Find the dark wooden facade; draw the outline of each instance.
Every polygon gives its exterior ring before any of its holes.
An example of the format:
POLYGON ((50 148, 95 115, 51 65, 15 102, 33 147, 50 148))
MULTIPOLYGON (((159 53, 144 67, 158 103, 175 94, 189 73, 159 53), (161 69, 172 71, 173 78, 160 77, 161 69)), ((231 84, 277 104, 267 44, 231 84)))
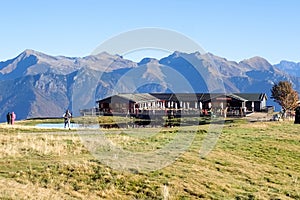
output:
POLYGON ((228 116, 228 115, 241 116, 245 115, 250 112, 258 112, 263 110, 266 106, 267 95, 263 93, 255 94, 257 93, 250 94, 246 93, 236 94, 238 93, 230 94, 213 94, 203 93, 189 94, 181 93, 177 94, 167 93, 145 93, 141 94, 119 94, 97 101, 99 107, 99 111, 104 115, 127 115, 136 116, 145 114, 152 115, 191 115, 195 116, 204 115, 211 115, 209 114, 228 116))

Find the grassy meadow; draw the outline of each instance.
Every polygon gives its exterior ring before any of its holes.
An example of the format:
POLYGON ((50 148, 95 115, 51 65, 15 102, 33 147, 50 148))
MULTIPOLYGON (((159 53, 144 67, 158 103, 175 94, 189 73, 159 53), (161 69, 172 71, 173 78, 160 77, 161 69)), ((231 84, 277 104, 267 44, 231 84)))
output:
MULTIPOLYGON (((30 126, 38 123, 28 121, 20 122, 14 127, 6 125, 0 125, 0 199, 171 199, 300 199, 300 125, 295 124, 291 121, 275 122, 259 122, 251 123, 244 120, 232 120, 225 124, 214 148, 206 157, 202 158, 198 154, 203 141, 207 136, 210 124, 198 125, 192 143, 186 151, 178 156, 171 164, 163 168, 149 172, 114 169, 96 159, 84 145, 80 134, 84 134, 84 130, 44 129, 37 129, 30 126)), ((128 130, 116 129, 106 129, 104 134, 113 143, 129 151, 146 152, 161 148, 174 139, 179 127, 168 128, 137 128, 128 130), (150 136, 146 137, 138 136, 149 132, 150 136)), ((192 132, 188 128, 179 134, 186 134, 181 137, 183 138, 192 132)), ((94 131, 89 130, 88 134, 97 135, 99 131, 94 131)))

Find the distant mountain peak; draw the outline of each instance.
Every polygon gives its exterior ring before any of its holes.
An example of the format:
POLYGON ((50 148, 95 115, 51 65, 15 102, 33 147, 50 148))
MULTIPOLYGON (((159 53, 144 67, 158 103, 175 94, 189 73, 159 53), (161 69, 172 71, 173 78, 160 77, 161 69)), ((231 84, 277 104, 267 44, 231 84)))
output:
POLYGON ((30 49, 26 49, 19 55, 31 56, 29 55, 40 56, 49 56, 49 55, 42 53, 41 52, 30 49))
POLYGON ((25 50, 16 57, 16 59, 20 59, 18 60, 23 59, 25 58, 33 55, 34 56, 37 54, 36 51, 29 49, 27 49, 25 50))
POLYGON ((144 58, 137 64, 140 65, 144 65, 150 63, 157 63, 160 61, 154 58, 144 58))
POLYGON ((259 56, 255 56, 250 58, 244 60, 244 61, 249 62, 263 62, 267 63, 269 62, 265 59, 259 56))
POLYGON ((242 65, 247 65, 252 68, 256 70, 274 70, 274 69, 273 65, 272 65, 265 59, 261 57, 257 56, 247 59, 244 60, 239 63, 242 65))
POLYGON ((88 55, 91 56, 99 57, 108 56, 113 56, 105 51, 104 51, 96 54, 88 55))
POLYGON ((23 53, 28 54, 32 54, 41 53, 34 50, 30 49, 25 49, 23 52, 23 53))
POLYGON ((279 63, 274 66, 280 70, 284 71, 284 72, 294 76, 296 77, 300 77, 300 62, 298 62, 298 63, 284 60, 279 63))
POLYGON ((57 60, 58 57, 51 56, 47 54, 37 51, 31 49, 27 49, 23 51, 17 58, 21 58, 22 59, 26 58, 30 56, 33 56, 37 58, 35 59, 42 60, 47 60, 52 59, 57 60))
POLYGON ((110 54, 105 51, 102 52, 98 53, 99 54, 94 54, 83 57, 82 59, 87 60, 99 61, 104 60, 109 60, 113 61, 122 60, 127 60, 125 59, 121 56, 116 54, 117 55, 114 55, 110 54))
POLYGON ((170 55, 167 57, 173 58, 182 57, 184 55, 188 55, 186 53, 178 51, 175 51, 170 55))
POLYGON ((286 65, 292 65, 293 66, 300 65, 300 62, 296 63, 298 62, 286 61, 288 60, 282 60, 282 62, 281 60, 279 64, 286 65))

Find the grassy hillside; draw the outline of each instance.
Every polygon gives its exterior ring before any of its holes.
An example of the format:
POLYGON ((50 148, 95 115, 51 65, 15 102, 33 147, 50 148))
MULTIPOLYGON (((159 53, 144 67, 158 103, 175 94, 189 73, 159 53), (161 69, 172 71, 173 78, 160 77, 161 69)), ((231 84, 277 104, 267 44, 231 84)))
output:
MULTIPOLYGON (((117 170, 103 164, 93 157, 83 144, 78 131, 70 131, 34 130, 1 126, 0 131, 0 199, 152 199, 292 199, 300 199, 300 125, 295 125, 291 122, 264 122, 248 123, 240 120, 239 122, 226 123, 215 147, 207 157, 200 158, 199 153, 203 140, 206 136, 209 125, 199 126, 192 144, 186 152, 182 154, 169 166, 152 172, 117 170)), ((159 149, 163 145, 174 138, 177 128, 150 129, 131 129, 132 134, 116 129, 105 130, 105 134, 112 142, 132 151, 143 151, 151 149, 159 149), (137 137, 139 133, 143 134, 153 130, 157 132, 148 137, 137 137)))

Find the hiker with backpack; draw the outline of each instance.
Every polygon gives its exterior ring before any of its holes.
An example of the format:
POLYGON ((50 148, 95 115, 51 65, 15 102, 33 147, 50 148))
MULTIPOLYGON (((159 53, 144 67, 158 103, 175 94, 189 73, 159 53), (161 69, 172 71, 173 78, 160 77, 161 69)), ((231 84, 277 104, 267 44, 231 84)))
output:
POLYGON ((63 114, 64 122, 64 127, 65 129, 67 125, 70 130, 70 122, 72 115, 69 110, 65 110, 67 111, 63 114))

